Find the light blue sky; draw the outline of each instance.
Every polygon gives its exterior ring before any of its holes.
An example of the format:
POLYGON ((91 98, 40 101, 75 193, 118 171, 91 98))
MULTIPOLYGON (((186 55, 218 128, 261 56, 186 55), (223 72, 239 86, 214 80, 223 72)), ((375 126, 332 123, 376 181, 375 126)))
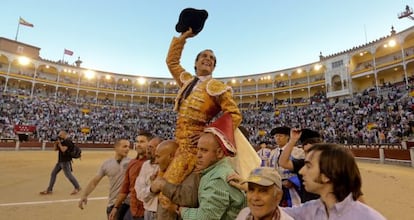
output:
POLYGON ((214 50, 218 61, 214 76, 219 77, 227 77, 262 73, 289 68, 318 61, 320 51, 325 55, 333 54, 376 39, 389 34, 391 26, 398 32, 414 25, 414 20, 396 18, 397 14, 405 9, 405 5, 414 6, 414 1, 406 0, 292 0, 288 1, 270 0, 150 0, 120 0, 114 1, 100 0, 36 0, 3 0, 0 24, 0 37, 15 38, 19 16, 34 24, 34 28, 20 26, 18 41, 40 47, 40 57, 56 61, 62 58, 64 48, 74 51, 74 56, 65 56, 65 60, 72 64, 79 56, 83 62, 82 67, 119 73, 144 76, 170 77, 165 62, 165 58, 171 38, 178 35, 174 28, 181 10, 188 7, 205 9, 210 13, 204 28, 199 35, 188 41, 183 56, 182 65, 192 73, 195 55, 206 47, 214 50))

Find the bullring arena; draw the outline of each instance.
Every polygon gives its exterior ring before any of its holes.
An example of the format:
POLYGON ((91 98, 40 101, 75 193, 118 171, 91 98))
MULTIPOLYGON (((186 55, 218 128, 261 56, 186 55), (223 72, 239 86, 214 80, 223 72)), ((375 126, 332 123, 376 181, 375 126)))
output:
MULTIPOLYGON (((21 220, 26 219, 58 219, 62 220, 81 219, 106 219, 105 212, 108 182, 105 177, 91 195, 85 209, 81 210, 76 206, 80 196, 72 196, 68 195, 72 191, 72 187, 61 172, 58 176, 53 195, 40 196, 39 192, 47 186, 50 172, 56 161, 56 152, 49 150, 43 151, 37 150, 1 151, 0 156, 1 163, 0 170, 0 207, 1 219, 21 220)), ((413 199, 414 193, 414 174, 413 169, 407 166, 384 164, 369 162, 358 162, 363 178, 363 190, 367 203, 379 211, 389 219, 410 220, 414 211, 413 199)), ((113 153, 109 150, 84 150, 81 161, 75 160, 73 164, 74 174, 78 179, 82 187, 85 187, 90 178, 96 174, 97 169, 105 158, 111 157, 113 153)), ((134 157, 136 153, 131 150, 129 156, 134 157)))
MULTIPOLYGON (((175 116, 172 107, 178 88, 173 79, 124 75, 82 68, 80 59, 73 65, 58 61, 45 60, 39 57, 39 47, 0 37, 0 101, 2 113, 1 117, 0 170, 0 219, 105 219, 105 208, 108 183, 106 178, 90 196, 90 200, 85 210, 81 210, 76 206, 80 196, 69 196, 72 189, 69 182, 59 173, 53 195, 39 196, 39 192, 47 186, 51 169, 56 161, 56 152, 52 152, 49 140, 54 137, 59 128, 65 128, 73 138, 84 150, 82 160, 74 160, 74 173, 83 188, 94 175, 103 160, 112 156, 110 144, 114 137, 124 136, 133 141, 138 130, 145 129, 165 138, 172 138, 175 116)), ((356 157, 360 158, 359 163, 363 179, 363 191, 368 204, 378 210, 389 219, 413 219, 414 207, 414 161, 414 153, 412 141, 414 121, 412 95, 414 72, 414 26, 400 32, 393 30, 382 38, 330 55, 320 55, 320 59, 316 62, 287 69, 238 77, 219 78, 233 88, 235 98, 244 116, 242 124, 249 130, 251 143, 256 146, 262 140, 272 141, 267 134, 272 127, 282 124, 312 128, 321 132, 327 142, 341 143, 352 149, 356 157)), ((135 152, 131 151, 129 157, 135 157, 135 152)))

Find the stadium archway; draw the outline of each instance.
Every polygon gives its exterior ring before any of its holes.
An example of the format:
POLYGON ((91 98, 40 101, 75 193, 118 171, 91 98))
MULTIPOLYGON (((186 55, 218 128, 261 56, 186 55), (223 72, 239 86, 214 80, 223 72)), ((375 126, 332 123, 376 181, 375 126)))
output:
POLYGON ((115 80, 114 76, 113 76, 109 74, 103 74, 99 76, 98 77, 98 88, 109 89, 113 90, 114 88, 115 90, 115 80))
POLYGON ((170 81, 165 83, 165 94, 168 95, 173 95, 175 96, 178 92, 179 88, 175 81, 170 81))
POLYGON ((48 80, 47 81, 55 82, 56 84, 58 76, 58 71, 56 68, 56 67, 43 64, 38 66, 38 69, 36 73, 36 78, 41 80, 38 81, 48 80))
POLYGON ((164 88, 164 83, 160 81, 156 80, 158 81, 153 81, 149 83, 149 89, 151 94, 159 95, 163 95, 165 91, 164 88))
POLYGON ((296 105, 305 105, 309 104, 309 90, 306 88, 299 88, 297 89, 293 89, 291 93, 291 104, 296 105))
POLYGON ((35 83, 33 89, 33 90, 31 93, 31 97, 47 98, 51 98, 56 96, 56 86, 54 85, 42 83, 35 83))
POLYGON ((115 101, 115 95, 112 93, 106 93, 100 92, 102 93, 98 93, 97 100, 97 104, 100 105, 113 105, 115 101))
POLYGON ((332 84, 332 91, 338 91, 343 89, 343 86, 341 78, 339 75, 334 75, 331 80, 332 84))
POLYGON ((288 74, 284 73, 279 73, 281 74, 277 74, 274 78, 274 87, 277 88, 287 87, 289 84, 289 78, 288 74))
POLYGON ((323 85, 319 85, 315 86, 311 86, 310 89, 309 94, 310 92, 310 104, 312 104, 314 102, 321 102, 322 100, 322 99, 326 98, 326 87, 323 85))
POLYGON ((57 87, 56 94, 56 95, 58 101, 71 102, 76 103, 77 93, 76 89, 65 87, 57 87))

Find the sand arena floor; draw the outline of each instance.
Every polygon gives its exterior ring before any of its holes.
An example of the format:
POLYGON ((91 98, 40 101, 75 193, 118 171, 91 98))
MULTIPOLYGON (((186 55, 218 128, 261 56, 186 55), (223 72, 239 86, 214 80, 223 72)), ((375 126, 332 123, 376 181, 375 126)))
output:
MULTIPOLYGON (((73 188, 62 172, 58 175, 53 194, 41 197, 38 193, 47 187, 51 171, 57 160, 57 153, 52 151, 0 151, 0 220, 6 219, 21 220, 31 219, 68 220, 78 219, 83 220, 102 220, 106 219, 105 211, 107 202, 108 181, 105 177, 90 196, 90 200, 84 210, 80 210, 77 206, 80 195, 73 196, 69 195, 73 188)), ((408 220, 414 219, 414 168, 392 165, 384 165, 372 163, 359 162, 360 169, 363 177, 363 190, 367 203, 379 211, 389 219, 408 220)), ((109 150, 103 151, 90 151, 84 150, 82 160, 75 160, 73 165, 74 173, 82 187, 86 187, 87 183, 96 173, 98 168, 105 159, 112 156, 113 152, 109 150)), ((129 157, 134 157, 135 153, 131 151, 129 157)))

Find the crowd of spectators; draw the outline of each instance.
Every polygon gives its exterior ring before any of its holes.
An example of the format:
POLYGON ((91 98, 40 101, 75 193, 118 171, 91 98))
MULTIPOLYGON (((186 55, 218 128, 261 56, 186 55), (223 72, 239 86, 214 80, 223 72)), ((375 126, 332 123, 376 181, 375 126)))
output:
MULTIPOLYGON (((255 108, 242 108, 243 118, 242 125, 249 130, 250 140, 254 146, 263 141, 272 143, 273 139, 269 134, 270 130, 274 127, 283 125, 293 127, 309 128, 321 132, 325 141, 330 142, 350 144, 368 144, 399 143, 413 135, 412 128, 414 124, 413 103, 414 99, 405 86, 387 84, 382 86, 379 91, 375 89, 368 89, 363 92, 352 97, 340 98, 329 100, 325 98, 325 94, 320 94, 307 105, 296 106, 292 105, 282 108, 276 108, 278 101, 274 103, 262 102, 254 104, 255 108)), ((53 97, 43 97, 33 96, 33 98, 0 92, 0 130, 1 138, 16 138, 13 128, 15 124, 26 125, 36 125, 36 133, 31 137, 40 140, 49 140, 57 135, 58 130, 65 129, 76 142, 111 142, 118 138, 126 138, 133 140, 138 130, 147 130, 164 138, 172 138, 174 134, 176 115, 171 104, 163 104, 145 103, 141 105, 127 106, 113 106, 111 102, 94 105, 88 103, 76 104, 70 99, 57 99, 53 97)))
POLYGON ((93 106, 86 104, 76 104, 72 102, 57 101, 52 98, 18 98, 16 95, 0 94, 0 131, 2 138, 11 138, 16 137, 13 130, 14 125, 36 125, 36 132, 32 138, 43 140, 50 140, 55 137, 61 129, 67 130, 72 139, 78 142, 111 142, 119 138, 125 138, 133 140, 139 130, 147 130, 152 132, 157 135, 167 138, 172 138, 174 133, 175 114, 170 110, 163 110, 158 104, 152 104, 147 107, 142 106, 134 108, 124 107, 114 107, 110 105, 93 106))

